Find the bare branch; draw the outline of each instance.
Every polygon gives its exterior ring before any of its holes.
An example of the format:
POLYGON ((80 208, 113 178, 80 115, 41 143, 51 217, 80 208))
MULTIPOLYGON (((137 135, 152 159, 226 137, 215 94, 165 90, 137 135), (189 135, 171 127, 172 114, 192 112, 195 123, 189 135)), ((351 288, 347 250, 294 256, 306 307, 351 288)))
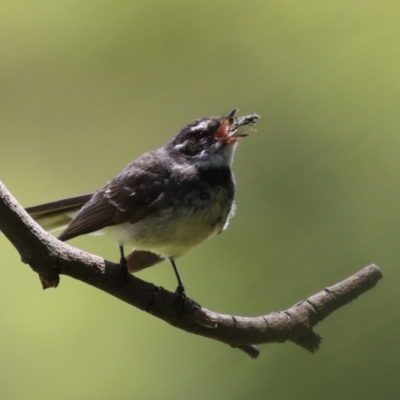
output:
POLYGON ((130 275, 126 277, 121 276, 119 265, 79 250, 58 240, 35 223, 0 181, 0 229, 10 241, 20 254, 22 261, 28 264, 39 274, 44 289, 58 286, 60 274, 72 277, 104 291, 185 331, 217 340, 243 351, 254 359, 260 354, 256 344, 291 341, 312 352, 318 351, 321 341, 321 336, 313 331, 313 327, 333 312, 375 286, 382 276, 379 268, 373 264, 335 285, 329 287, 286 310, 255 317, 245 317, 221 314, 207 310, 189 298, 182 311, 182 304, 173 293, 130 275))

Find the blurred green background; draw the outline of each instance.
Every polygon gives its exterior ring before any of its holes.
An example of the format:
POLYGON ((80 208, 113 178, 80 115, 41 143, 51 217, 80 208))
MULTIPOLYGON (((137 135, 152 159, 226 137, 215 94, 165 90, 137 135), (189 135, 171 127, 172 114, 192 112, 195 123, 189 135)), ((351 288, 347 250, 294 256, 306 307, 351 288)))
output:
MULTIPOLYGON (((193 118, 221 114, 238 106, 241 114, 257 112, 262 115, 257 132, 242 142, 233 165, 238 185, 237 213, 226 232, 179 260, 178 264, 189 295, 207 308, 226 313, 254 315, 283 309, 373 262, 381 267, 385 277, 376 288, 318 325, 317 331, 325 337, 321 350, 314 356, 290 343, 261 346, 262 353, 257 362, 222 344, 184 333, 99 291, 63 276, 59 289, 42 291, 37 277, 19 259, 18 254, 4 237, 0 237, 0 398, 5 399, 244 399, 399 399, 400 358, 400 211, 399 206, 400 190, 400 3, 396 1, 190 1, 4 1, 0 8, 0 138, 0 178, 24 206, 96 190, 142 152, 159 147, 193 118)), ((117 248, 99 236, 71 240, 73 245, 112 260, 118 259, 117 248)), ((173 290, 176 284, 170 267, 165 263, 140 273, 140 277, 173 290)))

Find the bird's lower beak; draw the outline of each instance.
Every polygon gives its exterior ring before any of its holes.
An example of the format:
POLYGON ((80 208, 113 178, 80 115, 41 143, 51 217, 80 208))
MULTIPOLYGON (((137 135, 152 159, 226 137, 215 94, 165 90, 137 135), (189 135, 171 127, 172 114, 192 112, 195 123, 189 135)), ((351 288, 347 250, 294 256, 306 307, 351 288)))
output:
POLYGON ((216 136, 219 141, 226 144, 233 143, 237 141, 238 139, 249 135, 249 134, 238 130, 241 126, 254 126, 257 121, 260 117, 259 115, 255 114, 245 116, 236 118, 234 116, 238 109, 234 109, 226 116, 217 132, 216 136))

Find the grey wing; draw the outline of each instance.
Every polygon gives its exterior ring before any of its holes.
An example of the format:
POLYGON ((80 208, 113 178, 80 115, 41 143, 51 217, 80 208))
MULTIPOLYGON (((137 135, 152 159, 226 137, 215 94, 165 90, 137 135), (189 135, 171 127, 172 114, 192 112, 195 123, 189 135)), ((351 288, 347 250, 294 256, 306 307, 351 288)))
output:
POLYGON ((158 178, 157 174, 149 169, 145 170, 136 166, 134 161, 119 175, 105 186, 94 194, 79 212, 58 239, 65 241, 77 236, 97 231, 106 227, 128 222, 132 224, 144 218, 150 214, 156 209, 158 201, 162 198, 163 190, 163 181, 158 178))

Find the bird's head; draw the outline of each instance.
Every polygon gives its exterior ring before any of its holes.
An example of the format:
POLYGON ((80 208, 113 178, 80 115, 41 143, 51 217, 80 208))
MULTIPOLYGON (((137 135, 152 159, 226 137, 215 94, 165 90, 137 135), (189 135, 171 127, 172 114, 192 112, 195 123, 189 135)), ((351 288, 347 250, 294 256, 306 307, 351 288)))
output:
POLYGON ((260 117, 256 114, 249 115, 243 117, 235 118, 236 108, 227 115, 220 117, 213 117, 197 119, 186 126, 167 144, 167 149, 182 157, 194 165, 205 168, 231 166, 238 140, 249 135, 238 128, 246 125, 253 126, 260 117))

